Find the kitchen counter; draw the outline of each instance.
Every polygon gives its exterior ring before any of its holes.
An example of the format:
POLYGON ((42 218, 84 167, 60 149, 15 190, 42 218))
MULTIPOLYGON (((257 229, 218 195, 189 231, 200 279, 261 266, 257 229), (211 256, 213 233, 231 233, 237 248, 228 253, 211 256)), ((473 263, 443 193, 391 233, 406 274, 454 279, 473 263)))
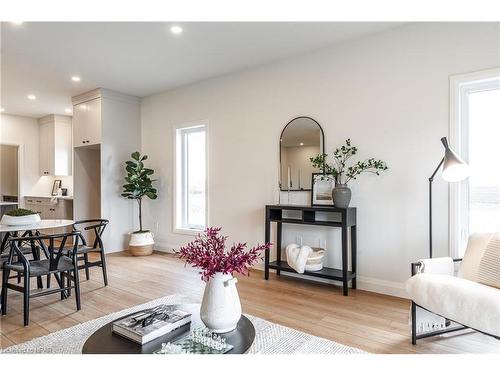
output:
POLYGON ((0 206, 6 206, 13 205, 17 206, 18 204, 18 202, 10 202, 0 201, 0 206))
POLYGON ((37 196, 33 196, 27 195, 29 196, 25 196, 25 198, 40 198, 49 199, 53 198, 65 200, 73 200, 73 196, 48 196, 50 195, 44 196, 41 195, 37 196))

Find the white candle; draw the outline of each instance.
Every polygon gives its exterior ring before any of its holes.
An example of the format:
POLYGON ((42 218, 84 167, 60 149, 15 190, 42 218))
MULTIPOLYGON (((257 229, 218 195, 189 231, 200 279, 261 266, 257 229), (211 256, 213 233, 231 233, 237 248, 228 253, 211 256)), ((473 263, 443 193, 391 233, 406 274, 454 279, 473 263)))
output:
POLYGON ((300 191, 301 188, 301 170, 299 167, 298 172, 298 187, 300 191))

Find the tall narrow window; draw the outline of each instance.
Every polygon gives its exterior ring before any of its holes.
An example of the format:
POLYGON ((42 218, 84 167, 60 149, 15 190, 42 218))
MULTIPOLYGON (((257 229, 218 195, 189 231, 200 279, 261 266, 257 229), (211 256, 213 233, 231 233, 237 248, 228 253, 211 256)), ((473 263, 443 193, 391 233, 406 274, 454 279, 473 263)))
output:
POLYGON ((451 189, 451 209, 450 238, 451 252, 454 257, 463 257, 469 235, 473 233, 500 231, 500 173, 498 167, 500 163, 500 73, 498 69, 470 74, 452 78, 452 107, 456 113, 452 113, 451 133, 454 145, 459 147, 462 156, 470 165, 470 177, 466 181, 451 189))
POLYGON ((206 150, 206 125, 189 126, 176 129, 176 229, 185 230, 203 230, 206 226, 207 208, 206 169, 207 171, 206 150))

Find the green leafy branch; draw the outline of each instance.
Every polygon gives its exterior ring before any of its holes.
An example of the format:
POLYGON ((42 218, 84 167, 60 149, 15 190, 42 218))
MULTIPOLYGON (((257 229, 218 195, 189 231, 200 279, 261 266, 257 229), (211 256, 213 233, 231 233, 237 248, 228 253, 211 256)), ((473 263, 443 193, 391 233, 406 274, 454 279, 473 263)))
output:
POLYGON ((380 175, 380 171, 384 171, 388 169, 387 165, 384 161, 371 158, 364 161, 359 161, 354 165, 347 168, 346 179, 345 183, 347 183, 351 180, 356 179, 360 174, 365 173, 372 173, 376 175, 380 175))
POLYGON ((347 166, 348 160, 357 154, 358 150, 357 146, 352 146, 351 140, 347 139, 344 145, 334 150, 332 158, 332 164, 327 163, 328 154, 320 154, 315 157, 310 158, 313 167, 318 169, 326 176, 331 175, 337 184, 345 184, 359 175, 363 173, 372 173, 379 175, 381 171, 387 170, 388 168, 385 162, 371 158, 364 161, 359 161, 351 166, 347 166))

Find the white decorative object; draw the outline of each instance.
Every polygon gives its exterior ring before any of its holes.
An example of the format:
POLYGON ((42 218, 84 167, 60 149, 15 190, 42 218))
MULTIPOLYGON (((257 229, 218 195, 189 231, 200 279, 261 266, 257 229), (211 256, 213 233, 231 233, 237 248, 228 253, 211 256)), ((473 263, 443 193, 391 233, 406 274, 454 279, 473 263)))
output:
POLYGON ((24 226, 31 225, 37 223, 41 221, 39 214, 35 214, 20 216, 11 216, 7 214, 4 214, 0 220, 0 224, 4 225, 13 226, 24 226))
POLYGON ((307 260, 312 251, 313 251, 311 247, 307 246, 299 246, 298 244, 292 243, 287 246, 286 249, 287 263, 298 273, 304 273, 307 260))
POLYGON ((224 333, 234 330, 241 316, 241 305, 236 286, 237 280, 231 275, 218 272, 211 277, 207 283, 205 289, 200 310, 200 315, 201 319, 209 329, 216 333, 224 333))
POLYGON ((312 248, 312 252, 309 254, 305 267, 305 271, 320 271, 323 267, 323 259, 325 254, 325 250, 322 248, 315 247, 317 248, 312 248))
POLYGON ((129 249, 133 256, 137 256, 150 255, 153 251, 154 240, 154 236, 152 232, 148 231, 142 232, 135 232, 131 233, 129 244, 129 249))

